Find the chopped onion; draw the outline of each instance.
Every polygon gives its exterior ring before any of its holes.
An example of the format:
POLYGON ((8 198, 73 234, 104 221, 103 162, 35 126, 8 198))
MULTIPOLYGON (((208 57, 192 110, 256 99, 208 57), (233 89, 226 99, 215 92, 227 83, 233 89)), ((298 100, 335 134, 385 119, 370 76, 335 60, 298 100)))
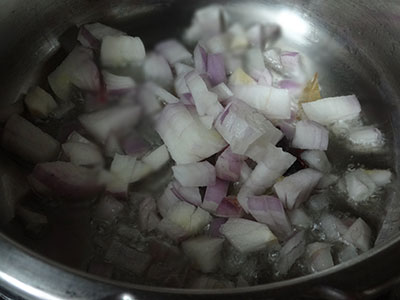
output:
POLYGON ((199 44, 195 47, 194 52, 194 63, 196 71, 200 74, 206 73, 207 71, 207 65, 208 55, 205 49, 199 44))
POLYGON ((215 120, 224 109, 222 105, 218 101, 218 96, 211 92, 206 91, 204 92, 200 92, 192 93, 195 105, 196 105, 196 109, 204 125, 209 129, 211 129, 213 124, 215 120), (209 117, 208 121, 204 122, 202 117, 209 117))
POLYGON ((226 100, 231 97, 233 96, 233 94, 232 92, 226 84, 222 82, 211 89, 210 91, 218 95, 218 99, 220 102, 226 100))
POLYGON ((203 79, 197 72, 194 71, 189 73, 185 76, 186 83, 189 90, 192 94, 204 92, 207 92, 208 90, 206 83, 203 79))
MULTIPOLYGON (((227 194, 229 186, 229 182, 221 180, 217 178, 215 184, 216 185, 211 185, 207 187, 204 198, 203 202, 201 205, 202 208, 210 212, 215 214, 220 204, 227 194)), ((201 202, 201 197, 200 200, 201 202)))
POLYGON ((333 266, 334 265, 332 257, 330 250, 331 249, 331 245, 326 243, 314 242, 316 243, 309 244, 306 249, 306 251, 309 261, 309 268, 311 272, 318 272, 329 268, 333 266))
POLYGON ((183 63, 178 63, 174 64, 175 73, 179 76, 180 75, 184 76, 189 73, 193 71, 194 71, 194 69, 193 67, 183 63))
POLYGON ((229 86, 232 87, 237 85, 241 86, 242 85, 256 85, 256 84, 255 80, 246 73, 244 72, 242 68, 239 67, 233 72, 229 78, 229 86))
POLYGON ((138 157, 142 156, 151 150, 151 146, 144 138, 140 136, 137 132, 133 131, 128 135, 123 138, 122 141, 121 145, 124 153, 128 155, 138 157))
POLYGON ((125 33, 100 23, 92 23, 81 26, 77 38, 80 43, 85 47, 96 49, 100 49, 102 39, 106 36, 116 36, 125 35, 125 33))
POLYGON ((354 258, 358 256, 358 254, 357 250, 354 246, 350 245, 346 245, 345 248, 338 253, 338 259, 340 263, 347 261, 354 258))
POLYGON ((104 67, 125 67, 129 65, 134 64, 142 63, 144 60, 146 55, 144 45, 139 37, 134 37, 128 36, 122 35, 124 36, 105 36, 102 41, 100 55, 101 62, 104 67))
POLYGON ((105 190, 106 194, 110 195, 116 198, 125 200, 128 196, 128 189, 129 183, 122 180, 116 175, 110 172, 102 169, 99 175, 99 182, 104 185, 105 185, 105 190))
POLYGON ((344 96, 326 98, 319 100, 315 101, 301 104, 306 115, 309 119, 324 125, 328 125, 337 121, 342 120, 347 120, 357 118, 361 110, 361 107, 359 102, 355 95, 348 96, 344 96))
POLYGON ((236 197, 232 196, 227 196, 229 197, 224 197, 218 206, 215 213, 216 216, 228 218, 237 218, 242 216, 243 214, 243 210, 237 200, 236 197))
POLYGON ((182 245, 183 252, 187 255, 197 269, 198 269, 204 273, 208 273, 212 272, 216 270, 221 259, 221 252, 224 240, 220 238, 213 238, 205 236, 201 236, 183 242, 182 245))
POLYGON ((194 163, 188 164, 182 164, 174 166, 172 168, 174 176, 179 182, 182 186, 186 187, 190 187, 209 186, 215 185, 216 181, 216 175, 215 168, 209 162, 205 161, 203 162, 194 163))
POLYGON ((279 237, 287 237, 292 231, 290 223, 287 217, 284 209, 282 204, 280 200, 274 197, 268 196, 252 196, 248 198, 247 206, 250 213, 258 222, 266 224, 273 233, 279 237))
POLYGON ((223 224, 227 222, 227 220, 228 219, 224 218, 214 217, 211 222, 208 230, 207 233, 209 235, 212 237, 221 237, 220 229, 223 224))
POLYGON ((228 32, 230 33, 231 37, 230 43, 230 47, 232 50, 236 50, 240 49, 247 48, 249 44, 248 40, 246 36, 246 33, 243 27, 240 23, 235 23, 229 27, 228 32))
POLYGON ((254 71, 262 71, 265 69, 265 65, 263 55, 260 49, 258 48, 249 48, 245 53, 244 59, 245 65, 245 70, 250 74, 254 71))
POLYGON ((267 136, 267 134, 260 138, 249 147, 245 154, 247 156, 257 163, 263 161, 265 154, 266 149, 271 145, 276 145, 282 137, 282 132, 271 127, 271 130, 267 136))
POLYGON ((327 150, 328 146, 329 138, 329 131, 325 128, 317 123, 310 121, 299 121, 296 125, 296 130, 292 142, 292 146, 299 149, 322 150, 327 150))
POLYGON ((137 161, 136 158, 128 155, 123 155, 115 154, 114 158, 111 164, 110 170, 113 174, 117 176, 123 181, 127 183, 129 183, 133 182, 133 177, 135 166, 137 161))
POLYGON ((168 61, 170 65, 174 65, 175 63, 182 62, 186 62, 191 60, 192 56, 190 52, 188 52, 184 46, 176 40, 166 40, 156 45, 155 50, 159 53, 168 61))
POLYGON ((57 108, 57 104, 51 95, 41 88, 37 86, 37 87, 29 90, 24 100, 26 106, 29 112, 33 117, 38 118, 47 118, 51 112, 57 108))
POLYGON ((179 242, 187 238, 189 235, 185 229, 171 221, 171 220, 164 218, 158 223, 157 228, 160 232, 166 235, 173 240, 177 242, 179 242))
POLYGON ((319 193, 321 194, 316 194, 311 196, 309 200, 307 202, 308 207, 312 210, 318 212, 322 211, 328 208, 329 206, 329 197, 327 193, 319 193))
POLYGON ((211 38, 206 42, 206 46, 209 52, 213 54, 226 52, 229 50, 230 38, 230 34, 228 33, 223 33, 225 34, 220 34, 215 36, 211 38))
POLYGON ((100 74, 98 69, 93 60, 93 54, 92 50, 79 46, 78 45, 48 77, 48 81, 53 92, 61 99, 66 101, 70 99, 72 90, 72 84, 79 88, 86 91, 98 91, 100 87, 100 74))
POLYGON ((353 200, 357 202, 359 201, 363 201, 370 197, 374 192, 376 188, 376 185, 372 179, 368 175, 364 170, 360 169, 351 172, 346 174, 344 178, 346 189, 349 197, 353 200))
POLYGON ((233 153, 244 154, 251 144, 252 144, 262 137, 269 142, 277 142, 275 138, 279 135, 279 140, 283 134, 269 121, 261 114, 256 111, 245 103, 239 100, 232 100, 225 108, 218 118, 215 123, 215 127, 218 131, 230 145, 233 153))
POLYGON ((324 151, 316 150, 307 150, 309 151, 304 151, 301 155, 301 159, 307 163, 309 167, 315 169, 324 173, 328 173, 330 172, 332 167, 324 151))
POLYGON ((291 104, 291 100, 289 96, 288 91, 284 89, 277 89, 277 88, 260 85, 232 85, 231 89, 234 95, 239 99, 263 113, 269 118, 274 119, 289 119, 291 114, 290 108, 291 104))
POLYGON ((312 169, 303 169, 287 177, 274 185, 274 189, 277 194, 279 198, 283 203, 286 208, 290 209, 297 208, 302 203, 308 199, 315 186, 317 185, 323 174, 319 172, 312 169))
POLYGON ((115 132, 122 133, 129 131, 139 120, 141 111, 140 107, 132 105, 125 105, 123 106, 119 106, 113 107, 103 110, 87 114, 82 115, 78 118, 84 128, 97 140, 102 143, 104 143, 111 132, 115 132))
POLYGON ((241 171, 245 158, 244 156, 233 153, 230 147, 227 147, 218 158, 215 165, 216 175, 219 178, 223 180, 235 182, 239 180, 241 171))
POLYGON ((150 90, 158 99, 165 103, 178 103, 179 101, 180 100, 166 90, 154 83, 150 82, 149 81, 146 85, 146 88, 150 90))
POLYGON ((266 225, 262 224, 252 221, 240 218, 230 218, 226 223, 222 225, 220 231, 237 250, 242 253, 247 253, 256 251, 260 250, 264 248, 272 241, 276 240, 276 238, 266 225))
POLYGON ((388 170, 382 170, 374 169, 372 170, 365 170, 365 171, 375 184, 379 187, 383 186, 390 183, 391 181, 392 173, 388 170))
POLYGON ((1 140, 1 144, 3 148, 17 155, 27 161, 34 163, 56 160, 60 150, 60 144, 52 137, 38 128, 28 121, 18 115, 12 115, 4 126, 1 140))
POLYGON ((305 231, 300 231, 297 233, 284 244, 279 253, 279 258, 277 262, 277 269, 280 274, 285 275, 291 268, 297 259, 301 257, 304 253, 306 248, 305 239, 305 231))
POLYGON ((170 159, 168 151, 165 145, 161 145, 143 158, 142 161, 151 167, 153 171, 156 171, 162 168, 169 160, 170 159))
POLYGON ((209 157, 223 149, 227 144, 215 130, 206 128, 201 122, 196 114, 190 112, 183 104, 170 104, 165 107, 162 112, 156 123, 156 130, 164 141, 172 158, 178 163, 190 163, 202 160, 209 157))
POLYGON ((145 114, 150 116, 154 115, 162 110, 163 106, 163 105, 160 98, 156 96, 149 83, 146 83, 142 85, 137 89, 136 98, 140 104, 143 108, 145 114))
POLYGON ((168 63, 164 57, 160 55, 156 54, 151 54, 146 57, 143 67, 144 75, 145 79, 154 82, 164 88, 168 88, 172 86, 173 80, 173 75, 170 67, 168 63))
POLYGON ((368 250, 371 246, 371 230, 367 224, 360 218, 358 218, 350 227, 344 235, 343 238, 348 242, 352 244, 357 248, 364 252, 368 250))
POLYGON ((67 142, 62 145, 63 151, 72 163, 79 166, 89 166, 102 167, 104 164, 104 160, 99 148, 98 148, 92 144, 76 142, 67 142))
MULTIPOLYGON (((273 80, 271 72, 268 69, 264 68, 263 70, 259 70, 255 69, 251 70, 249 73, 257 82, 258 85, 265 86, 271 86, 272 84, 272 80, 273 80)), ((286 87, 278 86, 283 89, 286 87)))
POLYGON ((316 187, 318 189, 324 189, 334 184, 338 181, 339 177, 337 175, 331 174, 324 174, 318 183, 316 187))
POLYGON ((35 166, 29 180, 35 190, 36 184, 37 183, 46 188, 49 194, 42 196, 59 197, 68 200, 84 200, 96 196, 102 189, 102 185, 98 182, 97 173, 82 167, 75 166, 74 164, 68 162, 56 161, 57 162, 40 163, 35 166))
POLYGON ((298 77, 301 73, 301 68, 302 70, 301 63, 301 57, 299 53, 297 52, 283 51, 281 54, 281 61, 284 71, 289 74, 293 76, 297 76, 298 77))
POLYGON ((119 76, 103 70, 102 72, 104 83, 106 87, 108 93, 112 95, 121 95, 126 93, 130 91, 136 86, 135 82, 131 77, 125 76, 119 76))
POLYGON ((325 234, 327 239, 334 242, 335 241, 340 240, 347 231, 348 230, 348 226, 346 226, 342 220, 330 214, 326 214, 321 217, 321 221, 320 221, 322 229, 325 234))
POLYGON ((168 212, 170 208, 174 207, 174 205, 181 201, 172 191, 173 187, 173 183, 171 182, 165 189, 163 194, 162 195, 162 196, 157 199, 157 207, 160 213, 163 217, 166 217, 168 212))
POLYGON ((207 73, 213 86, 224 82, 227 80, 225 70, 224 58, 222 54, 218 53, 219 54, 209 54, 207 57, 207 73))
POLYGON ((272 145, 269 145, 265 150, 265 155, 263 160, 258 164, 240 190, 238 195, 238 199, 242 207, 248 212, 247 203, 247 197, 250 195, 255 195, 263 193, 266 189, 272 186, 279 177, 283 175, 286 170, 295 162, 296 158, 283 150, 272 145))
POLYGON ((118 137, 113 133, 109 133, 111 134, 107 137, 104 148, 105 156, 111 158, 115 156, 115 154, 123 154, 124 152, 119 142, 118 137))
POLYGON ((200 206, 202 203, 202 198, 198 187, 183 187, 179 182, 175 181, 173 182, 172 183, 171 190, 174 195, 179 199, 182 201, 185 201, 196 206, 200 206))
POLYGON ((311 227, 312 225, 312 221, 311 219, 305 212, 302 208, 298 208, 290 211, 288 211, 288 213, 289 219, 292 225, 300 227, 306 229, 311 227))
POLYGON ((295 134, 296 125, 292 122, 284 121, 283 120, 278 123, 278 128, 282 131, 286 138, 290 141, 292 141, 295 134))
POLYGON ((133 183, 141 180, 146 177, 154 171, 151 167, 151 166, 142 161, 138 160, 137 160, 135 165, 133 171, 131 178, 131 183, 133 183))
POLYGON ((381 145, 383 141, 382 134, 379 129, 378 129, 374 127, 364 127, 360 128, 355 128, 350 130, 349 135, 349 140, 354 144, 366 146, 376 146, 381 145))
POLYGON ((160 219, 157 214, 157 208, 155 200, 151 197, 145 197, 141 202, 139 206, 139 225, 141 230, 148 232, 150 232, 156 229, 160 220, 160 219))

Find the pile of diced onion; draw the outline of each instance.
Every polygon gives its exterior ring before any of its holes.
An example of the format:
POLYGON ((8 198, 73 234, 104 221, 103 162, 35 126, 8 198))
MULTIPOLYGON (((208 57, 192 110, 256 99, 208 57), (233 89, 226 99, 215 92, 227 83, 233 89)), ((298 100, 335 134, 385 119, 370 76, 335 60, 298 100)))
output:
MULTIPOLYGON (((326 192, 336 185, 346 198, 355 203, 367 201, 376 192, 391 181, 391 171, 356 169, 340 174, 336 173, 325 152, 329 147, 332 125, 344 127, 344 136, 351 144, 364 149, 373 149, 384 145, 384 138, 379 129, 362 124, 360 103, 355 95, 321 98, 317 74, 306 74, 300 53, 273 47, 281 29, 273 24, 255 24, 249 27, 227 21, 226 14, 220 8, 210 7, 198 11, 185 35, 187 46, 175 39, 160 41, 152 51, 146 50, 141 39, 99 23, 81 26, 78 37, 79 43, 57 68, 48 76, 49 92, 37 87, 30 89, 25 98, 25 114, 15 104, 3 113, 2 118, 7 121, 3 129, 1 143, 4 149, 35 165, 27 180, 36 194, 44 198, 71 201, 99 198, 98 214, 105 219, 114 220, 130 196, 129 185, 138 183, 164 168, 171 159, 173 177, 161 195, 149 195, 140 203, 138 223, 143 234, 161 236, 180 246, 194 268, 205 274, 212 274, 220 268, 222 250, 228 246, 245 255, 279 249, 272 271, 283 278, 298 260, 305 262, 309 272, 321 271, 368 250, 373 244, 371 229, 364 219, 355 217, 341 217, 330 212, 326 192), (62 118, 83 105, 83 110, 78 117, 79 124, 60 141, 38 128, 44 121, 62 118), (137 125, 143 122, 153 125, 163 143, 152 143, 138 132, 137 125), (314 223, 318 223, 326 238, 312 241, 306 238, 314 223), (342 244, 339 261, 330 250, 337 243, 342 244)), ((133 269, 139 275, 150 271, 153 257, 136 253, 141 266, 133 269)), ((210 275, 204 275, 192 287, 210 288, 224 285, 210 275)), ((226 286, 251 284, 240 276, 240 284, 235 282, 226 286)), ((124 262, 123 250, 118 252, 124 262)))

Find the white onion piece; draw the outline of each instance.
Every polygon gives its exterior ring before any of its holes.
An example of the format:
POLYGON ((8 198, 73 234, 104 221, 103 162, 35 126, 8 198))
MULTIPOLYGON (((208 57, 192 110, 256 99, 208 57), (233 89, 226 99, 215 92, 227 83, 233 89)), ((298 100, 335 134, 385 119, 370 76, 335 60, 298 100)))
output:
POLYGON ((288 236, 292 231, 290 223, 287 217, 284 209, 282 204, 280 200, 274 197, 268 196, 252 196, 248 198, 247 204, 250 213, 258 222, 266 224, 273 233, 279 237, 283 238, 288 236))
POLYGON ((166 218, 175 224, 179 226, 185 230, 190 236, 197 233, 202 229, 211 221, 211 217, 209 213, 199 207, 195 208, 197 207, 185 202, 179 202, 168 210, 166 218))
POLYGON ((9 222, 14 218, 17 206, 29 193, 30 189, 26 179, 25 174, 23 174, 18 170, 14 172, 9 172, 9 170, 3 170, 3 173, 0 177, 0 195, 1 199, 0 204, 0 224, 5 224, 9 222))
POLYGON ((346 174, 344 178, 346 190, 349 197, 353 200, 357 202, 359 201, 363 201, 370 197, 374 192, 376 188, 376 184, 374 182, 364 170, 359 169, 352 172, 346 174))
POLYGON ((321 194, 316 194, 311 196, 307 202, 307 206, 312 210, 316 212, 320 212, 328 208, 329 206, 329 197, 327 193, 319 193, 321 194))
POLYGON ((48 77, 48 81, 53 92, 62 100, 70 100, 72 84, 85 91, 97 91, 100 87, 100 75, 97 67, 93 60, 93 54, 92 50, 79 46, 78 45, 48 77))
POLYGON ((222 225, 220 231, 237 250, 242 253, 247 253, 256 251, 260 250, 264 248, 272 241, 276 240, 276 238, 266 225, 262 224, 252 221, 240 218, 230 218, 226 223, 222 225))
POLYGON ((106 139, 110 134, 112 132, 124 133, 131 129, 139 121, 141 109, 137 106, 131 105, 125 105, 123 106, 118 106, 95 112, 89 114, 85 114, 78 117, 79 120, 84 128, 99 142, 104 143, 106 139))
POLYGON ((390 183, 391 181, 392 174, 391 171, 387 170, 384 170, 374 169, 372 170, 365 170, 365 171, 369 176, 374 183, 379 187, 383 186, 390 183))
POLYGON ((178 103, 179 101, 180 100, 163 88, 152 82, 148 82, 147 84, 146 82, 146 88, 152 92, 155 96, 156 98, 165 103, 169 103, 167 104, 174 103, 178 103))
POLYGON ((110 157, 111 158, 115 156, 115 154, 123 154, 124 152, 119 142, 118 138, 114 133, 110 133, 110 134, 107 138, 104 147, 104 152, 106 157, 110 157))
MULTIPOLYGON (((262 70, 254 69, 250 71, 249 72, 250 75, 256 80, 258 85, 264 86, 268 86, 267 87, 272 85, 273 80, 271 72, 266 68, 265 68, 262 70)), ((280 86, 279 86, 281 88, 285 88, 280 86)))
POLYGON ((287 90, 283 89, 277 89, 277 88, 259 85, 232 85, 231 89, 234 95, 252 107, 253 107, 263 113, 268 117, 274 119, 289 119, 291 112, 290 110, 291 100, 287 90))
POLYGON ((199 44, 195 47, 194 52, 194 63, 196 71, 200 74, 206 73, 207 71, 207 59, 208 55, 205 49, 199 44))
POLYGON ((263 161, 265 154, 266 149, 271 145, 275 145, 281 140, 282 136, 282 132, 278 130, 274 127, 271 127, 271 131, 267 134, 257 140, 257 141, 250 145, 245 154, 247 156, 253 160, 258 163, 262 161, 263 161))
POLYGON ((224 109, 222 105, 218 102, 218 96, 211 92, 205 91, 203 92, 198 92, 192 93, 195 105, 196 105, 196 109, 200 117, 200 118, 208 116, 210 121, 207 125, 203 123, 206 127, 210 129, 215 120, 218 116, 224 109))
POLYGON ((245 161, 242 165, 240 172, 240 177, 239 182, 242 184, 247 181, 247 180, 250 176, 253 170, 250 168, 246 162, 245 161))
POLYGON ((174 81, 174 86, 176 94, 180 97, 182 97, 183 94, 190 93, 189 89, 186 82, 187 75, 195 71, 191 71, 187 73, 183 73, 177 76, 174 81))
POLYGON ((109 195, 102 197, 98 203, 95 209, 94 216, 94 218, 99 220, 109 222, 113 222, 121 213, 124 208, 124 205, 119 201, 113 197, 109 195))
POLYGON ((256 81, 245 72, 244 72, 242 68, 238 67, 240 68, 235 69, 234 71, 229 78, 229 85, 230 87, 238 85, 256 85, 256 81))
POLYGON ((137 160, 135 165, 133 171, 131 178, 131 183, 139 181, 147 176, 152 173, 153 169, 149 165, 142 161, 138 160, 137 160))
POLYGON ((371 248, 371 230, 367 224, 360 218, 358 218, 350 227, 344 235, 343 238, 348 242, 352 244, 357 248, 364 252, 371 248))
POLYGON ((359 102, 355 95, 346 96, 334 97, 326 98, 315 101, 301 104, 306 115, 309 119, 324 125, 328 125, 337 121, 342 120, 347 120, 357 118, 361 110, 361 107, 359 102))
POLYGON ((172 168, 174 176, 179 182, 182 186, 187 187, 194 187, 215 185, 216 179, 216 174, 214 166, 205 160, 204 162, 193 163, 189 164, 182 164, 174 166, 172 168))
POLYGON ((95 145, 95 144, 90 141, 86 138, 84 137, 76 131, 74 129, 68 136, 66 140, 66 142, 75 142, 88 144, 95 145))
POLYGON ((302 228, 310 228, 312 225, 312 221, 310 217, 305 213, 304 209, 300 208, 299 208, 288 211, 288 216, 291 224, 302 228))
POLYGON ((36 118, 47 118, 52 111, 57 108, 57 104, 51 95, 41 88, 37 86, 37 87, 29 90, 24 100, 24 102, 30 114, 31 115, 36 118))
POLYGON ((193 71, 194 71, 194 69, 193 67, 183 63, 176 63, 175 65, 174 63, 174 68, 176 75, 180 75, 184 76, 189 73, 193 71))
POLYGON ((104 164, 104 160, 99 148, 91 144, 75 142, 69 142, 62 144, 63 151, 72 163, 79 166, 89 166, 102 167, 104 164))
POLYGON ((281 132, 268 121, 265 117, 243 102, 239 100, 232 100, 225 108, 216 121, 214 126, 217 130, 231 146, 232 152, 239 154, 244 154, 249 147, 249 146, 262 137, 269 141, 274 142, 278 134, 281 138, 281 132))
POLYGON ((60 150, 60 145, 58 141, 25 119, 18 115, 14 115, 9 118, 3 129, 1 140, 1 144, 4 149, 17 155, 27 161, 34 163, 51 161, 56 159, 60 150))
POLYGON ((163 193, 162 196, 157 198, 157 207, 160 213, 163 217, 166 217, 169 210, 171 208, 176 204, 181 201, 172 191, 173 185, 172 181, 166 188, 163 193))
POLYGON ((141 201, 141 202, 139 206, 139 225, 141 230, 148 232, 150 232, 156 229, 160 220, 160 219, 157 214, 157 208, 155 200, 151 197, 150 196, 145 198, 141 201))
POLYGON ((316 187, 318 189, 323 189, 327 188, 332 185, 336 183, 339 179, 340 178, 336 175, 332 174, 324 174, 318 183, 316 187))
POLYGON ((262 71, 265 69, 265 65, 263 55, 260 49, 258 48, 250 48, 245 52, 244 59, 245 70, 246 70, 250 75, 252 71, 262 71))
POLYGON ((127 183, 129 183, 133 182, 133 175, 135 167, 137 161, 135 157, 127 155, 123 155, 115 154, 114 158, 111 164, 110 171, 112 173, 117 176, 123 181, 127 183))
MULTIPOLYGON (((243 71, 242 69, 243 67, 243 62, 241 56, 235 53, 231 53, 227 52, 229 53, 224 53, 224 63, 225 61, 226 74, 231 74, 235 72, 235 71, 239 69, 243 71)), ((229 78, 229 83, 231 83, 231 80, 232 74, 229 78)), ((253 81, 255 85, 255 81, 253 79, 253 81)))
POLYGON ((208 90, 207 86, 205 82, 201 76, 195 71, 188 73, 185 77, 186 83, 189 90, 192 94, 204 92, 207 92, 208 90))
POLYGON ((202 202, 202 198, 198 187, 183 187, 179 182, 175 181, 173 181, 171 186, 171 190, 174 195, 179 199, 182 201, 185 201, 196 206, 200 206, 202 202))
POLYGON ((145 58, 146 54, 145 49, 143 43, 139 37, 123 36, 105 36, 102 41, 100 54, 100 58, 102 66, 107 67, 114 67, 116 68, 121 67, 125 67, 132 64, 138 64, 143 62, 145 58))
POLYGON ((58 197, 69 200, 84 200, 95 196, 102 190, 102 186, 99 182, 97 173, 85 168, 76 166, 73 164, 68 162, 56 161, 57 162, 41 163, 36 165, 29 179, 35 186, 35 181, 39 182, 42 186, 46 187, 49 194, 44 196, 58 197))
POLYGON ((166 235, 173 240, 177 242, 179 242, 187 238, 189 235, 186 230, 179 225, 176 224, 170 220, 166 218, 164 218, 159 222, 157 226, 157 230, 166 235))
POLYGON ((195 268, 198 269, 204 273, 208 273, 212 272, 216 270, 221 259, 221 252, 224 240, 220 238, 212 238, 205 236, 201 236, 183 242, 182 245, 183 252, 187 255, 194 265, 195 268))
POLYGON ((102 169, 99 175, 99 182, 104 185, 105 185, 106 194, 112 195, 114 197, 120 199, 127 199, 128 195, 128 189, 129 183, 122 180, 116 175, 110 172, 102 169))
POLYGON ((215 213, 220 204, 227 194, 229 186, 229 182, 218 179, 216 179, 216 181, 215 185, 211 185, 207 187, 204 198, 203 202, 201 205, 202 208, 210 212, 211 213, 215 213))
POLYGON ((192 113, 183 104, 172 104, 165 107, 160 116, 156 122, 156 130, 165 143, 172 158, 178 163, 190 163, 202 160, 209 157, 223 149, 226 145, 225 141, 222 138, 215 130, 206 128, 201 122, 196 112, 192 113))
POLYGON ((170 159, 168 151, 165 145, 161 145, 150 153, 144 157, 142 159, 143 162, 150 166, 153 171, 156 171, 162 168, 169 160, 170 159))
POLYGON ((283 175, 290 166, 295 162, 296 158, 290 154, 270 144, 265 150, 265 155, 263 160, 258 163, 256 167, 253 171, 248 179, 241 188, 238 195, 238 199, 241 205, 245 211, 248 211, 247 204, 247 197, 250 195, 255 195, 263 193, 266 189, 272 186, 279 177, 283 175))
POLYGON ((308 164, 308 166, 324 173, 328 173, 330 172, 332 167, 324 151, 316 150, 309 150, 303 152, 300 157, 304 161, 308 164))
POLYGON ((249 44, 249 42, 247 38, 246 33, 243 27, 240 23, 235 23, 229 27, 228 32, 231 36, 230 44, 230 48, 233 50, 247 48, 249 44))
POLYGON ((296 125, 296 130, 292 142, 292 146, 299 149, 322 150, 326 151, 328 147, 329 137, 329 132, 327 129, 315 122, 309 121, 299 121, 296 125))
POLYGON ((168 63, 164 57, 160 55, 152 53, 146 57, 143 67, 144 76, 146 80, 154 82, 164 88, 168 88, 172 86, 173 80, 173 75, 170 67, 168 63))
POLYGON ((95 49, 99 49, 101 45, 101 40, 106 36, 116 36, 125 35, 125 33, 113 28, 100 23, 93 23, 89 24, 86 24, 80 27, 77 39, 82 45, 86 47, 95 49))
POLYGON ((358 256, 358 254, 357 250, 354 246, 350 245, 346 245, 345 248, 338 253, 338 259, 340 263, 351 260, 352 259, 358 256))
POLYGON ((220 53, 216 53, 218 54, 209 54, 207 57, 207 73, 210 79, 211 84, 214 86, 221 83, 225 82, 227 80, 225 70, 224 58, 222 54, 220 53))
POLYGON ((283 203, 286 208, 290 209, 297 208, 302 203, 308 199, 311 193, 322 177, 322 173, 308 168, 299 171, 287 177, 274 185, 274 189, 277 194, 279 198, 283 203))
POLYGON ((282 131, 286 138, 290 141, 292 141, 295 134, 295 132, 296 126, 294 122, 286 121, 282 121, 284 120, 278 122, 278 128, 282 131))
POLYGON ((233 153, 230 147, 227 147, 219 156, 216 162, 215 167, 217 177, 223 180, 235 182, 239 180, 241 171, 245 158, 245 156, 240 155, 233 153))
POLYGON ((219 217, 230 218, 238 218, 242 216, 243 214, 243 210, 240 206, 235 196, 229 196, 228 197, 224 197, 216 210, 215 215, 219 217))
POLYGON ((226 84, 222 82, 222 83, 219 84, 213 87, 210 91, 216 94, 217 94, 219 101, 227 100, 229 98, 233 96, 233 94, 232 92, 226 84))
POLYGON ((131 156, 138 157, 142 156, 147 153, 151 150, 151 145, 141 136, 137 133, 138 132, 133 131, 122 139, 121 146, 122 148, 124 153, 131 156))
POLYGON ((306 249, 305 238, 305 231, 300 231, 297 233, 284 244, 279 253, 279 258, 277 262, 277 271, 282 275, 288 274, 287 273, 293 265, 297 259, 303 255, 306 249))
POLYGON ((111 73, 103 70, 102 72, 104 83, 106 87, 108 93, 116 95, 122 95, 132 90, 136 85, 135 81, 130 77, 117 75, 111 73))
POLYGON ((330 251, 331 245, 326 243, 314 242, 316 243, 309 244, 306 249, 307 256, 309 260, 309 267, 310 271, 314 273, 317 272, 327 269, 333 266, 334 265, 331 253, 330 251))
POLYGON ((348 230, 348 226, 340 219, 330 214, 325 214, 321 217, 321 221, 320 221, 322 229, 325 234, 327 239, 334 242, 335 241, 340 240, 347 231, 348 230))
POLYGON ((159 53, 168 61, 170 65, 174 65, 175 63, 182 62, 186 62, 191 60, 192 56, 192 54, 186 50, 186 49, 181 43, 176 40, 167 40, 160 43, 156 45, 155 50, 159 53))
POLYGON ((185 33, 185 37, 190 41, 196 41, 209 38, 221 32, 223 28, 223 12, 221 8, 217 6, 207 6, 196 11, 192 20, 192 23, 185 33))
POLYGON ((349 140, 354 144, 366 146, 378 146, 378 145, 382 144, 383 140, 382 134, 379 129, 378 129, 374 127, 361 127, 363 128, 358 128, 350 129, 349 136, 349 140))
POLYGON ((224 33, 212 37, 205 43, 207 49, 211 54, 222 53, 229 51, 230 41, 230 34, 228 33, 224 33))

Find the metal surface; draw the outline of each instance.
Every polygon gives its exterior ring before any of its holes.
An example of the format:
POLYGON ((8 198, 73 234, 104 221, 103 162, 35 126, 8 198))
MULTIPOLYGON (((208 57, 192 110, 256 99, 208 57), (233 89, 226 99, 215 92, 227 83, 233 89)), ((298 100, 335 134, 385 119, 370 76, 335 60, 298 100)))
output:
MULTIPOLYGON (((222 1, 233 16, 246 22, 278 22, 283 28, 283 44, 287 47, 294 47, 305 53, 314 63, 311 67, 319 72, 324 95, 356 94, 361 100, 366 119, 382 128, 388 140, 388 149, 372 158, 371 154, 365 153, 357 158, 368 167, 389 167, 398 172, 398 156, 400 131, 400 86, 398 78, 400 71, 400 2, 383 0, 375 1, 271 0, 241 4, 237 1, 222 1)), ((371 298, 384 290, 385 285, 381 285, 400 273, 399 266, 400 236, 390 237, 389 241, 351 261, 319 273, 290 280, 247 288, 224 290, 183 290, 141 286, 103 280, 63 266, 36 254, 0 233, 0 285, 14 294, 30 299, 154 299, 209 298, 211 293, 213 299, 224 297, 228 294, 237 299, 250 299, 287 298, 306 293, 316 295, 315 286, 327 299, 329 295, 338 299, 341 292, 335 293, 334 288, 352 293, 343 295, 363 299, 371 298)), ((142 37, 148 46, 161 38, 181 35, 183 28, 189 24, 192 13, 197 7, 205 5, 211 1, 123 0, 63 0, 43 1, 1 0, 0 5, 0 101, 4 103, 17 101, 31 85, 38 82, 45 85, 45 74, 59 62, 65 53, 60 48, 60 40, 67 49, 68 34, 74 26, 93 21, 101 21, 142 37)), ((65 257, 56 255, 79 247, 80 239, 70 240, 66 239, 58 244, 52 243, 52 248, 38 247, 31 243, 27 246, 61 263, 76 266, 65 257)), ((365 216, 375 227, 379 227, 383 202, 365 216)), ((348 153, 344 150, 331 153, 338 161, 348 153)), ((16 235, 11 237, 23 243, 16 235)))

